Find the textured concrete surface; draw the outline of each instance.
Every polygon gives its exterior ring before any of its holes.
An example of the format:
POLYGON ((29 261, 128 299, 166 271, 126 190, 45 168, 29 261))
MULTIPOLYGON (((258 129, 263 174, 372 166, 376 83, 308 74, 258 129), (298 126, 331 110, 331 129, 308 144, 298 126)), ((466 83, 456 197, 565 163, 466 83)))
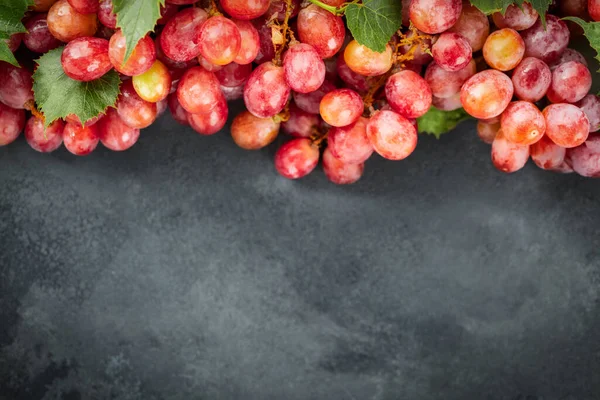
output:
POLYGON ((271 164, 275 147, 253 153, 236 148, 226 132, 203 138, 165 118, 143 133, 139 144, 122 155, 101 150, 87 158, 76 158, 62 150, 52 155, 35 154, 23 140, 0 150, 0 400, 112 399, 117 400, 267 399, 430 400, 590 400, 600 398, 600 233, 600 182, 569 175, 554 175, 530 166, 512 177, 495 172, 489 160, 489 147, 479 142, 469 122, 439 141, 423 136, 415 154, 402 163, 374 158, 368 162, 364 179, 356 186, 338 187, 328 183, 320 171, 296 183, 279 178, 271 164))

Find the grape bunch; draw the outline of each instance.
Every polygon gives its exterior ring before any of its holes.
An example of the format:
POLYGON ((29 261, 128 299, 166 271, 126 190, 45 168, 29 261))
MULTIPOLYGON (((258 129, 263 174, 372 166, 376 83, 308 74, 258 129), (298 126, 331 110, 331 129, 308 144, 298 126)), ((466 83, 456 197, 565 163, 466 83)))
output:
POLYGON ((62 46, 61 65, 65 75, 79 82, 97 81, 115 69, 122 80, 117 104, 85 122, 72 114, 45 127, 44 115, 36 107, 31 70, 0 62, 0 146, 13 142, 24 129, 26 141, 38 152, 52 152, 63 144, 73 155, 89 155, 100 142, 111 151, 128 150, 140 138, 140 130, 151 125, 168 108, 176 121, 205 136, 221 131, 229 117, 228 101, 243 99, 247 110, 232 118, 231 135, 238 147, 255 151, 273 143, 281 130, 290 137, 275 153, 275 168, 285 178, 298 179, 312 172, 321 161, 325 176, 335 184, 351 184, 362 177, 365 162, 375 153, 389 160, 403 160, 415 150, 418 137, 418 122, 432 107, 444 111, 463 109, 477 120, 478 137, 491 145, 491 160, 498 170, 510 173, 522 169, 530 157, 539 168, 559 172, 574 172, 587 177, 600 177, 600 122, 600 98, 589 93, 593 79, 584 56, 567 46, 576 29, 553 14, 600 20, 600 0, 567 0, 553 7, 552 13, 540 16, 529 3, 509 6, 506 13, 487 16, 465 0, 402 0, 402 25, 380 53, 354 40, 338 11, 346 3, 342 0, 218 0, 166 0, 154 31, 138 41, 132 52, 127 52, 127 38, 117 26, 118 19, 111 0, 37 0, 23 21, 28 33, 14 35, 6 42, 22 63, 62 46))

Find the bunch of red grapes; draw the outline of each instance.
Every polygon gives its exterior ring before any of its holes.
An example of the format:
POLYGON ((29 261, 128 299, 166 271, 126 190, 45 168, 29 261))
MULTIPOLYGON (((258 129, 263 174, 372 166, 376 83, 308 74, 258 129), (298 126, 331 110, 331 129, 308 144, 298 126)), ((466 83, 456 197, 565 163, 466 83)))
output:
MULTIPOLYGON (((83 124, 73 115, 44 128, 43 117, 33 108, 32 71, 0 62, 0 146, 13 142, 24 129, 27 142, 38 152, 52 152, 63 144, 72 154, 87 155, 100 143, 113 151, 123 151, 137 143, 141 129, 150 126, 167 107, 175 120, 204 135, 213 135, 224 127, 228 118, 228 100, 243 99, 248 110, 234 117, 230 132, 235 143, 246 150, 258 150, 274 142, 281 129, 292 138, 276 151, 275 167, 282 176, 295 180, 312 172, 321 160, 325 175, 336 184, 355 183, 362 175, 365 161, 375 152, 389 160, 403 160, 413 152, 417 143, 417 120, 433 106, 446 112, 462 108, 478 120, 477 131, 483 141, 492 145, 492 161, 499 170, 512 173, 522 168, 530 157, 539 168, 566 173, 574 171, 584 176, 600 176, 600 135, 590 134, 600 129, 600 98, 588 93, 593 81, 584 56, 568 47, 571 28, 554 15, 546 14, 545 23, 528 3, 488 17, 463 0, 402 0, 404 29, 393 36, 383 52, 376 52, 356 42, 346 30, 344 19, 312 3, 300 4, 300 0, 227 0, 204 2, 196 0, 167 0, 154 33, 141 39, 125 63, 126 39, 118 27, 111 0, 37 0, 23 21, 29 33, 14 35, 8 43, 13 52, 20 48, 39 55, 64 45, 61 62, 66 76, 79 81, 94 81, 114 69, 121 75, 121 93, 115 106, 83 124), (25 108, 33 111, 27 122, 25 108)), ((567 0, 554 7, 556 13, 600 20, 600 0, 567 0)), ((344 0, 321 0, 323 4, 339 8, 344 0)))

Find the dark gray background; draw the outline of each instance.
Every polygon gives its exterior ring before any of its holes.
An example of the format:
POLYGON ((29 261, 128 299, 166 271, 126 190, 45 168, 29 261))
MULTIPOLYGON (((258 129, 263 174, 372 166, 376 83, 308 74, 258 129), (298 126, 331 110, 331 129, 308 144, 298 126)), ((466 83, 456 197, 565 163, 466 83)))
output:
POLYGON ((22 140, 0 150, 0 400, 112 399, 117 400, 265 399, 434 400, 506 399, 585 400, 600 398, 600 235, 599 181, 541 171, 532 165, 511 176, 496 172, 489 159, 489 147, 478 140, 472 122, 441 138, 421 137, 416 152, 406 161, 393 162, 374 157, 368 161, 362 182, 344 188, 328 183, 320 170, 297 182, 278 177, 272 161, 276 146, 253 153, 236 148, 226 131, 204 138, 165 117, 143 132, 139 144, 125 153, 113 153, 101 148, 88 158, 73 157, 63 149, 49 156, 36 153, 22 140))

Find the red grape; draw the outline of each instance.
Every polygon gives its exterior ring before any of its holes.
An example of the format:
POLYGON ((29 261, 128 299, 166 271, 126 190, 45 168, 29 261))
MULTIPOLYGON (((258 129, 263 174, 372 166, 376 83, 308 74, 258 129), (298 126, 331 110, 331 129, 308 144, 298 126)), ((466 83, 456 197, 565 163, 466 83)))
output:
POLYGON ((324 62, 314 48, 307 44, 300 43, 290 47, 285 54, 283 61, 286 82, 290 88, 296 92, 303 93, 308 93, 316 90, 324 83, 326 70, 324 62))
POLYGON ((47 128, 44 127, 43 121, 35 116, 29 118, 25 127, 25 136, 26 140, 31 147, 38 152, 47 153, 52 152, 60 147, 63 141, 63 132, 65 124, 61 119, 54 122, 47 128))
POLYGON ((322 157, 323 170, 327 178, 332 182, 339 185, 350 184, 357 182, 362 176, 364 169, 364 164, 347 164, 332 155, 332 154, 328 146, 325 150, 322 157))
POLYGON ((492 144, 500 128, 500 123, 496 123, 490 124, 482 121, 478 121, 477 126, 477 130, 478 136, 484 143, 488 144, 492 144))
POLYGON ((123 122, 116 110, 110 107, 107 112, 106 116, 99 122, 98 127, 98 132, 100 140, 104 146, 113 151, 123 151, 132 147, 137 141, 140 135, 140 129, 132 128, 123 122))
POLYGON ((325 81, 321 87, 317 90, 313 92, 305 94, 293 92, 293 97, 295 104, 301 109, 309 113, 316 114, 320 114, 320 103, 323 97, 328 93, 336 89, 335 85, 329 81, 325 81))
POLYGON ((198 65, 198 58, 193 58, 187 61, 177 61, 173 60, 166 55, 162 49, 161 44, 161 35, 157 36, 154 42, 157 58, 159 60, 169 68, 175 70, 184 70, 194 66, 198 65))
POLYGON ((168 106, 174 120, 179 123, 183 125, 189 125, 188 118, 189 114, 180 104, 176 93, 173 93, 168 96, 168 106))
POLYGON ((81 14, 71 7, 67 0, 58 0, 50 9, 47 16, 47 26, 52 35, 57 39, 64 42, 68 42, 79 37, 90 36, 94 35, 98 26, 96 14, 81 14))
POLYGON ((432 105, 436 108, 440 110, 447 111, 451 111, 456 110, 462 108, 462 104, 460 98, 460 92, 452 96, 447 98, 440 98, 432 96, 432 105))
POLYGON ((236 116, 233 121, 231 127, 231 134, 234 141, 239 147, 248 150, 258 150, 268 145, 274 141, 279 133, 280 123, 273 120, 273 118, 260 118, 255 116, 248 111, 244 111, 236 116))
POLYGON ((525 2, 518 6, 513 4, 509 5, 504 15, 498 12, 493 14, 492 16, 494 24, 500 29, 509 28, 519 31, 527 29, 534 25, 538 18, 538 14, 529 3, 525 2))
POLYGON ((227 101, 231 101, 238 100, 243 98, 244 85, 242 85, 235 87, 229 87, 221 85, 221 90, 224 96, 227 101))
POLYGON ((98 125, 87 126, 83 126, 79 124, 67 123, 64 128, 63 133, 63 143, 68 151, 75 155, 84 156, 90 154, 97 146, 99 141, 98 132, 98 125))
POLYGON ((584 112, 576 106, 570 104, 560 103, 551 105, 542 110, 546 121, 546 133, 551 140, 558 145, 567 148, 575 147, 585 142, 589 134, 589 122, 584 112))
POLYGON ((323 120, 330 125, 336 127, 340 127, 349 125, 357 121, 364 110, 364 105, 362 99, 358 93, 349 89, 336 89, 326 94, 322 99, 320 105, 320 114, 323 120))
POLYGON ((567 151, 567 156, 570 160, 573 170, 580 175, 586 177, 600 177, 600 136, 596 135, 592 135, 582 144, 567 151))
POLYGON ((228 106, 224 98, 212 111, 206 114, 188 114, 188 121, 191 127, 197 132, 202 135, 211 135, 216 133, 224 127, 227 121, 228 115, 228 106))
POLYGON ((200 51, 203 57, 208 61, 217 65, 226 65, 233 61, 237 56, 241 47, 241 34, 235 23, 228 19, 222 16, 215 16, 208 19, 200 28, 200 51))
POLYGON ((25 125, 25 119, 26 119, 24 110, 12 108, 0 102, 0 146, 4 146, 13 142, 20 134, 23 130, 25 125))
POLYGON ((345 127, 335 127, 330 129, 327 140, 328 142, 328 148, 335 157, 346 164, 360 164, 366 161, 372 154, 374 150, 370 140, 367 134, 367 125, 369 120, 361 116, 355 123, 345 127))
POLYGON ((124 63, 126 48, 126 41, 125 37, 119 29, 111 38, 109 44, 109 57, 111 62, 116 70, 121 73, 128 76, 133 76, 141 74, 150 69, 156 60, 156 52, 153 40, 148 36, 143 37, 137 44, 126 63, 124 63))
POLYGON ((476 74, 467 80, 461 89, 461 101, 466 112, 478 119, 485 119, 494 117, 501 114, 508 105, 512 98, 513 94, 513 88, 512 81, 504 74, 495 70, 486 70, 476 74))
POLYGON ((177 91, 178 99, 182 107, 187 111, 191 113, 208 113, 223 100, 223 95, 220 89, 219 82, 214 73, 207 71, 201 67, 193 67, 188 70, 180 80, 177 91))
POLYGON ((45 12, 49 10, 50 8, 57 0, 34 0, 33 11, 40 12, 45 12))
POLYGON ((100 78, 112 69, 112 65, 108 56, 109 42, 104 39, 89 37, 83 37, 70 41, 64 49, 61 58, 61 64, 66 75, 75 80, 87 82, 100 78))
POLYGON ((433 96, 440 98, 447 98, 459 93, 463 84, 476 73, 476 65, 474 60, 470 60, 472 61, 464 68, 459 71, 453 72, 446 71, 434 62, 429 64, 425 72, 425 79, 431 90, 433 96))
POLYGON ((600 0, 588 0, 587 4, 588 6, 588 11, 590 16, 593 21, 600 21, 600 0))
POLYGON ((202 55, 197 56, 197 60, 200 66, 201 66, 205 69, 210 72, 216 72, 222 69, 223 67, 224 66, 214 64, 205 59, 202 55))
POLYGON ((164 25, 178 13, 179 9, 178 5, 168 2, 163 6, 161 6, 161 16, 159 20, 157 22, 158 25, 164 25))
POLYGON ((587 67, 588 65, 587 61, 583 55, 579 52, 575 50, 570 48, 566 48, 561 54, 559 58, 551 63, 549 66, 551 70, 555 69, 560 65, 569 61, 576 61, 582 64, 587 67))
POLYGON ((149 102, 156 103, 166 99, 171 90, 172 79, 168 69, 162 62, 156 60, 149 70, 143 73, 135 76, 131 79, 134 87, 139 96, 143 99, 149 102))
POLYGON ((176 14, 165 26, 160 36, 160 42, 162 50, 166 56, 175 61, 182 62, 189 61, 200 55, 200 42, 201 28, 203 24, 208 18, 208 14, 200 8, 196 7, 192 7, 183 10, 176 14))
POLYGON ((122 83, 121 94, 117 103, 117 112, 123 122, 132 128, 139 129, 145 128, 151 125, 156 120, 158 112, 156 104, 147 101, 141 98, 136 91, 131 80, 122 83))
POLYGON ((32 80, 32 76, 30 72, 24 68, 18 68, 8 63, 0 62, 0 102, 1 102, 13 108, 21 109, 25 108, 25 104, 33 100, 33 95, 32 88, 33 84, 32 80))
POLYGON ((241 45, 238 53, 234 60, 235 63, 243 65, 252 63, 257 57, 260 47, 260 37, 258 31, 251 22, 240 20, 232 20, 237 26, 241 36, 241 45))
MULTIPOLYGON (((431 62, 432 58, 431 53, 432 39, 421 39, 420 45, 418 45, 412 54, 412 58, 409 62, 421 65, 425 65, 431 62)), ((410 40, 413 36, 417 35, 426 35, 423 33, 418 31, 408 30, 405 35, 407 40, 410 40)), ((404 54, 408 53, 412 47, 412 44, 407 44, 400 47, 400 52, 404 54)))
POLYGON ((349 87, 358 91, 365 92, 369 91, 369 83, 366 76, 360 74, 350 69, 347 65, 344 58, 343 53, 337 57, 336 64, 337 74, 349 87))
POLYGON ((586 115, 590 124, 589 132, 597 132, 600 128, 600 98, 596 95, 592 94, 588 94, 582 99, 578 102, 575 105, 581 109, 586 115))
POLYGON ((286 178, 291 179, 298 179, 304 177, 314 170, 318 163, 320 154, 318 147, 310 139, 304 138, 295 138, 283 144, 278 150, 275 155, 275 167, 280 174, 286 178))
POLYGON ((488 37, 483 48, 483 55, 486 62, 492 68, 502 71, 508 71, 516 67, 521 61, 525 52, 525 43, 517 31, 509 28, 504 28, 491 33, 488 37))
POLYGON ((533 102, 538 101, 544 97, 550 86, 552 78, 552 74, 548 66, 542 61, 533 57, 525 57, 512 73, 512 79, 515 95, 521 100, 533 102))
POLYGON ((363 45, 359 44, 356 40, 352 40, 345 48, 343 56, 348 67, 355 72, 365 76, 375 76, 384 74, 391 69, 393 62, 393 53, 389 43, 386 47, 385 51, 381 53, 374 51, 363 45))
POLYGON ((69 4, 78 12, 82 14, 96 14, 99 10, 99 0, 68 0, 69 4))
POLYGON ((383 110, 375 113, 370 119, 367 125, 367 134, 376 152, 386 159, 395 160, 401 160, 409 156, 415 150, 417 143, 417 131, 411 122, 396 112, 387 110, 383 110))
POLYGON ((474 53, 482 49, 486 39, 489 34, 490 28, 488 17, 478 9, 467 2, 463 3, 462 11, 458 20, 448 31, 462 35, 469 43, 474 53))
POLYGON ((167 5, 169 3, 177 5, 187 5, 194 4, 198 2, 198 0, 166 0, 167 5))
POLYGON ((99 9, 97 14, 100 21, 103 25, 111 29, 116 29, 117 20, 117 16, 113 11, 113 7, 112 0, 101 0, 99 5, 99 9))
POLYGON ((16 52, 20 45, 23 39, 24 35, 25 34, 19 33, 15 34, 12 34, 9 39, 5 39, 10 51, 14 53, 15 52, 16 52))
POLYGON ((234 87, 238 87, 242 85, 247 81, 249 77, 252 72, 252 64, 240 65, 234 63, 230 63, 214 73, 219 81, 221 86, 234 87))
POLYGON ((435 34, 440 33, 450 28, 456 23, 460 16, 462 8, 462 0, 412 0, 410 7, 410 19, 416 28, 428 34, 435 34))
POLYGON ((270 0, 254 0, 250 1, 246 0, 221 0, 220 3, 226 13, 235 18, 243 20, 251 20, 259 17, 266 13, 270 5, 270 0))
POLYGON ((23 42, 28 49, 34 52, 41 53, 45 53, 60 46, 62 43, 51 34, 47 22, 47 14, 36 14, 27 20, 24 25, 27 30, 27 33, 23 35, 23 42))
POLYGON ((502 172, 511 173, 515 172, 523 168, 526 164, 530 154, 529 147, 528 145, 522 145, 511 142, 502 134, 502 130, 501 128, 495 137, 492 144, 491 155, 493 165, 502 172))
POLYGON ((456 33, 446 32, 440 35, 437 41, 433 44, 432 49, 433 58, 439 66, 448 71, 452 72, 460 70, 466 67, 472 59, 472 50, 468 41, 462 36, 456 33))
POLYGON ((552 73, 552 82, 548 94, 558 101, 552 102, 563 102, 574 103, 582 99, 590 90, 592 83, 592 77, 588 68, 584 65, 576 61, 569 61, 557 67, 552 73))
POLYGON ((276 66, 271 62, 266 62, 254 69, 247 82, 244 89, 244 101, 247 109, 253 114, 258 117, 264 118, 271 117, 283 110, 290 94, 290 89, 285 80, 283 67, 276 66))
POLYGON ((342 18, 338 17, 327 11, 313 4, 312 4, 298 12, 297 27, 299 39, 302 42, 311 45, 322 58, 329 58, 336 54, 341 48, 344 42, 345 36, 345 27, 342 18))
POLYGON ((419 75, 412 71, 406 70, 395 73, 389 77, 385 86, 385 91, 386 97, 392 109, 407 118, 417 118, 425 114, 429 109, 432 103, 432 93, 426 81, 419 75))
POLYGON ((166 98, 162 100, 159 100, 161 101, 155 103, 157 107, 157 117, 160 117, 165 112, 168 107, 167 99, 166 98))
POLYGON ((569 42, 570 34, 567 25, 555 16, 548 14, 546 18, 546 27, 544 28, 540 19, 531 27, 521 32, 520 34, 525 43, 525 56, 538 58, 547 63, 549 63, 559 58, 562 52, 566 49, 569 42))
POLYGON ((282 122, 281 127, 285 133, 295 137, 311 137, 314 128, 319 126, 320 122, 320 119, 318 115, 309 113, 299 108, 293 103, 291 103, 289 111, 290 115, 288 121, 282 122))
POLYGON ((501 115, 501 125, 502 131, 506 139, 514 143, 524 145, 529 145, 534 143, 541 139, 546 130, 546 125, 544 117, 537 107, 533 104, 525 101, 517 101, 509 104, 501 115))
MULTIPOLYGON (((275 55, 275 51, 273 43, 272 34, 272 28, 267 21, 261 18, 251 21, 257 30, 259 37, 259 48, 256 56, 254 60, 258 64, 270 61, 272 61, 275 55)), ((241 53, 244 50, 240 50, 241 53)))
POLYGON ((547 170, 552 170, 560 167, 564 162, 566 153, 566 149, 557 145, 544 135, 539 141, 530 146, 531 157, 534 162, 539 168, 547 170))
POLYGON ((69 114, 65 119, 67 123, 77 124, 79 125, 84 125, 87 127, 91 126, 97 123, 104 115, 104 114, 94 117, 87 121, 83 124, 82 123, 78 116, 74 114, 69 114))
MULTIPOLYGON (((287 7, 287 0, 271 0, 269 8, 265 15, 270 18, 275 18, 282 22, 284 21, 287 7)), ((301 0, 292 0, 291 5, 290 18, 296 17, 300 10, 301 6, 301 0)))

